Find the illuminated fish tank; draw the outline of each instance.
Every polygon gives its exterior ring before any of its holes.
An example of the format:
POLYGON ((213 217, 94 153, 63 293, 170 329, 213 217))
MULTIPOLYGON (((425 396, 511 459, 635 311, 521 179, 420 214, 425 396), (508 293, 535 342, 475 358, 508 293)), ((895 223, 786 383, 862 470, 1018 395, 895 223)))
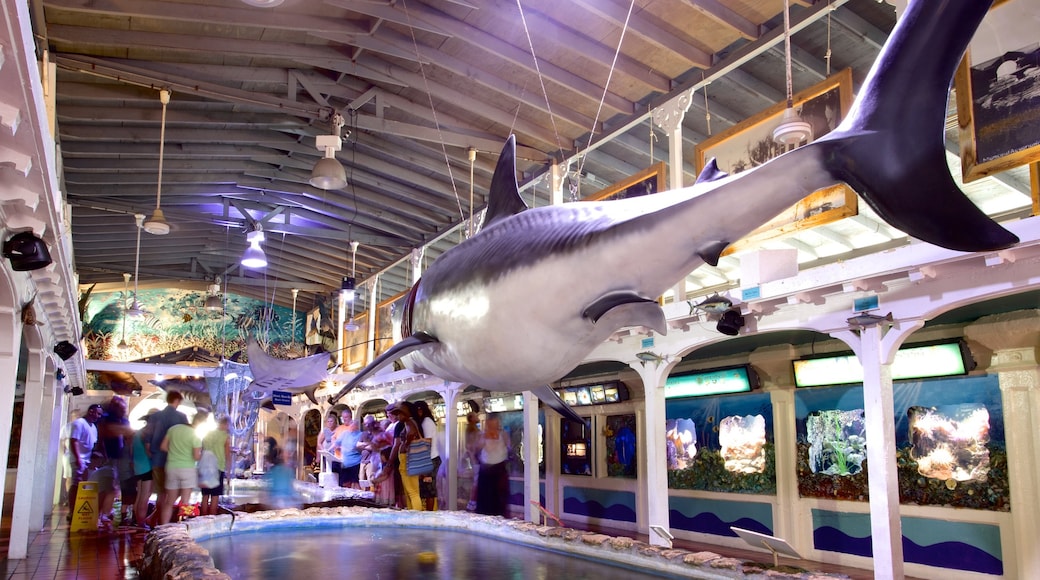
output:
POLYGON ((863 408, 846 411, 836 410, 820 411, 810 414, 807 420, 808 460, 810 469, 814 473, 843 476, 853 475, 862 471, 866 455, 866 441, 863 408))
POLYGON ((765 420, 762 415, 748 415, 744 416, 729 416, 720 421, 719 439, 721 447, 720 453, 724 461, 724 466, 727 471, 741 474, 764 473, 766 464, 766 456, 765 451, 766 439, 765 420))
POLYGON ((977 403, 936 408, 914 406, 907 410, 910 434, 910 455, 917 463, 917 470, 920 475, 947 482, 987 481, 991 455, 988 448, 990 424, 988 410, 977 403))

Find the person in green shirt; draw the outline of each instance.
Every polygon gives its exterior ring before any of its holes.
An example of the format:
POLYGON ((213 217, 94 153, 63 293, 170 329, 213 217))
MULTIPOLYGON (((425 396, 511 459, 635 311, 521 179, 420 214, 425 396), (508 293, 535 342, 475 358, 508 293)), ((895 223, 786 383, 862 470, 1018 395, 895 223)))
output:
POLYGON ((201 515, 217 515, 219 497, 224 494, 224 483, 226 475, 227 461, 231 454, 231 443, 229 435, 230 419, 225 415, 218 420, 218 428, 205 436, 202 441, 203 453, 210 452, 216 457, 216 463, 219 470, 219 485, 212 488, 201 488, 202 502, 200 510, 201 515))
POLYGON ((207 413, 198 412, 195 416, 191 426, 181 424, 169 428, 160 445, 160 449, 167 454, 165 468, 166 476, 165 487, 167 501, 162 504, 159 516, 159 525, 170 523, 175 503, 187 504, 190 500, 190 494, 197 485, 198 476, 196 465, 202 454, 202 443, 194 429, 207 418, 207 413))

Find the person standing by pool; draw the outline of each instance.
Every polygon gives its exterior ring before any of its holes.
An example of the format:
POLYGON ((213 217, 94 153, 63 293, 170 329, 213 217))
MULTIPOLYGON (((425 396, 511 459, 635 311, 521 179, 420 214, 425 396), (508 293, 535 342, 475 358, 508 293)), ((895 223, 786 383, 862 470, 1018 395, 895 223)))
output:
POLYGON ((409 402, 399 401, 387 405, 386 413, 397 421, 394 433, 394 443, 391 449, 389 460, 385 465, 376 479, 379 481, 392 476, 394 472, 399 473, 401 479, 406 509, 422 511, 423 505, 419 493, 418 476, 408 476, 407 471, 407 458, 408 448, 411 442, 422 437, 418 426, 412 417, 412 407, 409 402))
POLYGON ((69 503, 70 509, 66 520, 71 521, 72 514, 76 508, 76 501, 79 483, 87 479, 93 450, 98 438, 96 424, 103 414, 103 409, 101 405, 96 403, 89 406, 84 416, 79 418, 72 422, 68 441, 69 445, 69 457, 72 475, 69 493, 69 503))
POLYGON ((202 456, 202 443, 195 431, 195 427, 199 426, 207 417, 206 413, 197 413, 191 426, 184 424, 175 425, 170 428, 160 444, 160 449, 167 454, 165 461, 165 481, 167 501, 162 503, 159 519, 159 525, 170 523, 176 499, 180 501, 180 506, 189 504, 192 490, 197 486, 198 478, 196 463, 202 456))
MULTIPOLYGON (((145 426, 133 434, 131 445, 132 465, 137 487, 136 500, 134 504, 132 513, 133 525, 149 529, 148 516, 148 510, 153 487, 153 478, 150 460, 146 451, 144 441, 149 440, 152 432, 154 423, 153 419, 158 410, 152 408, 143 418, 145 426)), ((152 524, 156 522, 158 515, 151 518, 152 524)))
POLYGON ((340 426, 339 417, 336 412, 331 411, 326 415, 325 422, 325 426, 319 434, 317 440, 317 450, 322 462, 322 472, 331 472, 339 474, 340 462, 335 460, 335 448, 333 442, 335 436, 340 426))
MULTIPOLYGON (((145 448, 151 462, 153 477, 153 486, 157 493, 156 510, 157 517, 161 517, 161 507, 169 502, 172 510, 172 498, 168 498, 165 476, 167 453, 160 448, 162 442, 170 428, 176 425, 188 425, 187 415, 177 409, 183 400, 183 396, 178 390, 169 390, 166 396, 167 406, 154 415, 151 437, 145 440, 145 448)), ((168 523, 165 521, 159 521, 155 523, 168 523)))
POLYGON ((416 414, 415 418, 420 427, 423 438, 431 440, 431 459, 433 466, 433 470, 430 474, 419 476, 420 488, 420 494, 425 511, 437 511, 437 499, 438 493, 436 479, 441 463, 439 455, 440 445, 437 426, 429 405, 424 401, 418 401, 412 404, 416 414))
POLYGON ((334 445, 340 449, 341 462, 340 479, 340 486, 356 489, 360 488, 359 481, 360 466, 362 458, 362 451, 359 447, 359 443, 362 433, 357 422, 348 410, 344 414, 346 429, 341 432, 334 441, 334 445))
POLYGON ((230 418, 223 414, 217 422, 217 429, 208 433, 202 441, 203 454, 209 450, 216 458, 216 463, 219 470, 219 484, 212 488, 202 488, 202 502, 200 510, 201 515, 216 515, 219 503, 219 497, 224 494, 224 484, 226 477, 227 461, 231 454, 231 443, 229 435, 230 418))
POLYGON ((477 483, 477 513, 488 515, 506 516, 509 493, 509 480, 507 466, 507 460, 510 452, 508 433, 502 430, 500 416, 496 413, 491 413, 485 420, 485 427, 480 443, 480 468, 477 483))

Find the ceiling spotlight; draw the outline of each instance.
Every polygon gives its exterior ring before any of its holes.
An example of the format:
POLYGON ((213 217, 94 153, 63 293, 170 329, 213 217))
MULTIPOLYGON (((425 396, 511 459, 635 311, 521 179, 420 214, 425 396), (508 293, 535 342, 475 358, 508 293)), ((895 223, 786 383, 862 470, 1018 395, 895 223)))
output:
POLYGON ((320 135, 316 137, 316 148, 324 153, 324 157, 314 165, 309 183, 315 187, 327 190, 332 189, 342 189, 347 183, 345 170, 340 162, 335 157, 336 152, 342 150, 342 128, 345 122, 341 114, 336 114, 333 118, 334 134, 326 135, 320 135))
POLYGON ((784 27, 786 78, 786 90, 787 104, 780 123, 774 130, 772 136, 775 141, 785 147, 795 146, 804 141, 809 141, 813 139, 812 126, 801 118, 793 107, 792 58, 791 54, 789 1, 785 0, 784 7, 784 27))
POLYGON ((265 239, 263 232, 258 225, 257 228, 247 233, 246 237, 247 241, 250 245, 245 251, 242 258, 241 263, 245 267, 254 269, 267 267, 268 263, 264 252, 260 245, 265 239))
POLYGON ((723 313, 717 324, 717 331, 728 336, 736 336, 739 332, 740 328, 745 325, 745 318, 740 314, 740 310, 736 308, 730 308, 723 313))

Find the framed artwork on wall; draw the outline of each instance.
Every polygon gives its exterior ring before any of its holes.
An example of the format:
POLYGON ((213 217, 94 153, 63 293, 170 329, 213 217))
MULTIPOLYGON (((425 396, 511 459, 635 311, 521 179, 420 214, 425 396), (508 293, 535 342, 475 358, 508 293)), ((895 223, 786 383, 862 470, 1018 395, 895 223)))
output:
POLYGON ((582 201, 592 201, 615 200, 637 197, 663 191, 667 188, 666 167, 665 162, 660 162, 628 178, 614 184, 582 199, 582 201))
POLYGON ((1036 15, 1040 12, 1040 0, 1009 0, 995 3, 974 37, 956 73, 955 82, 963 181, 967 182, 1040 160, 1040 34, 1036 15))
MULTIPOLYGON (((752 169, 785 152, 785 148, 773 140, 772 132, 779 123, 786 108, 785 100, 698 144, 695 149, 696 165, 699 173, 713 157, 721 171, 732 174, 752 169)), ((836 185, 815 192, 729 247, 723 254, 732 253, 790 233, 843 219, 858 214, 858 196, 846 185, 836 185)), ((818 139, 835 128, 849 111, 853 100, 851 69, 845 69, 814 86, 793 95, 792 102, 799 115, 812 126, 813 138, 818 139)))

